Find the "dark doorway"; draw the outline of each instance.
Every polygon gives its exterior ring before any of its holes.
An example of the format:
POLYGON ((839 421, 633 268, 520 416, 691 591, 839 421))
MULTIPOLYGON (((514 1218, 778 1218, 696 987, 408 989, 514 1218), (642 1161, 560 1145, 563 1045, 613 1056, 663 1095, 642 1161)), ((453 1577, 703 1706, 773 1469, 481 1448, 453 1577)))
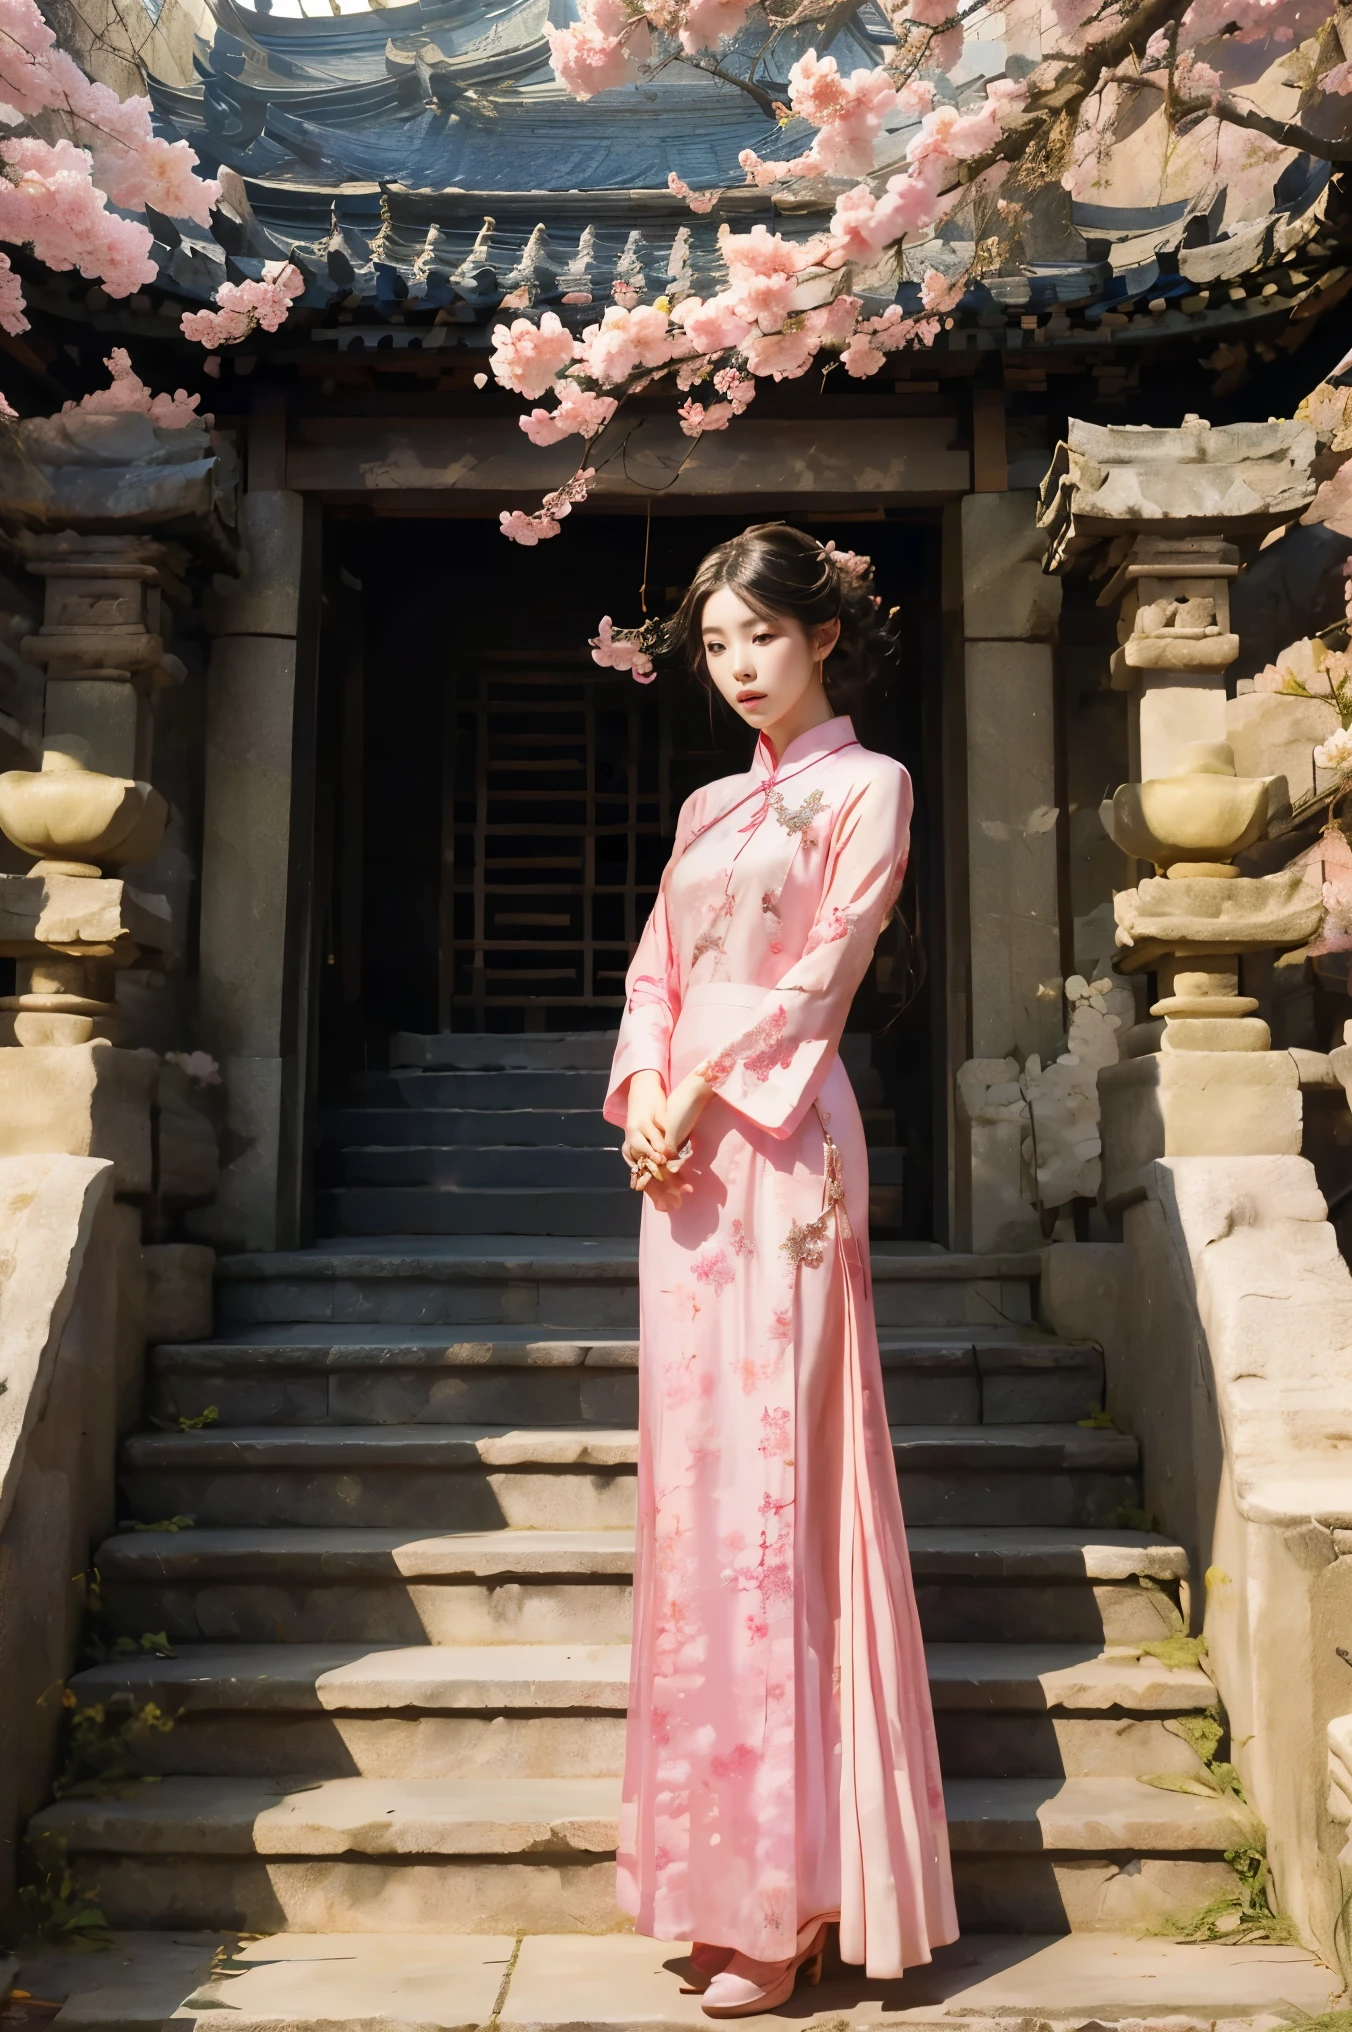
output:
MULTIPOLYGON (((529 552, 507 544, 490 521, 330 519, 327 546, 329 600, 340 608, 320 736, 334 751, 319 776, 334 798, 323 877, 330 887, 320 998, 320 1092, 333 1100, 353 1071, 382 1066, 396 1031, 573 1031, 616 1027, 628 958, 652 903, 682 800, 700 784, 747 767, 751 737, 732 713, 691 683, 665 675, 649 687, 592 663, 586 643, 606 612, 620 625, 639 621, 646 545, 648 609, 668 613, 704 551, 754 518, 577 516, 558 538, 529 552)), ((902 652, 896 677, 854 717, 861 740, 905 762, 918 796, 912 859, 898 924, 887 932, 852 1013, 846 1055, 873 1142, 898 1151, 894 1186, 875 1195, 874 1231, 917 1240, 933 1236, 936 1145, 932 1052, 944 1037, 935 939, 941 920, 939 529, 936 517, 874 521, 810 517, 812 533, 873 556, 884 601, 898 610, 902 652)))

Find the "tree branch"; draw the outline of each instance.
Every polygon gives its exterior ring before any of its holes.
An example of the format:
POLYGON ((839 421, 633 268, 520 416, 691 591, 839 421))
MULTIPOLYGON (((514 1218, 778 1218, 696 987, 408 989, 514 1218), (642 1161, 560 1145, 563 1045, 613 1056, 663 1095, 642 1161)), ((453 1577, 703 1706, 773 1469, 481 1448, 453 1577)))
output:
POLYGON ((750 96, 766 117, 773 122, 777 119, 774 100, 771 94, 751 80, 724 69, 716 60, 677 54, 674 61, 687 63, 723 81, 734 85, 750 96))
MULTIPOLYGON (((1336 164, 1352 162, 1352 140, 1330 140, 1314 134, 1298 124, 1273 118, 1224 96, 1199 96, 1173 100, 1171 110, 1175 121, 1203 115, 1258 132, 1284 147, 1336 164)), ((1116 81, 1129 88, 1155 90, 1168 97, 1169 83, 1167 74, 1143 74, 1116 81)))

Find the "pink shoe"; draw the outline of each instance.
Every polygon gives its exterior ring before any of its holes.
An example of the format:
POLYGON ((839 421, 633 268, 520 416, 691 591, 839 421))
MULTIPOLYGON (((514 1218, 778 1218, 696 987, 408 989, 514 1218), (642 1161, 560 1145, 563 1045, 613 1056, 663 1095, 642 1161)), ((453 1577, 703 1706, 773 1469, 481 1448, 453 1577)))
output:
POLYGON ((735 1950, 707 1943, 693 1942, 689 1958, 693 1976, 687 1988, 697 1991, 704 1991, 712 1979, 721 1973, 733 1958, 735 1950))
POLYGON ((723 1971, 714 1976, 703 1996, 702 2009, 711 2018, 734 2018, 771 2010, 785 2002, 792 1995, 800 1967, 812 1985, 820 1981, 827 1928, 824 1922, 812 1922, 800 1932, 795 1955, 782 1962, 763 1962, 735 1952, 723 1971))

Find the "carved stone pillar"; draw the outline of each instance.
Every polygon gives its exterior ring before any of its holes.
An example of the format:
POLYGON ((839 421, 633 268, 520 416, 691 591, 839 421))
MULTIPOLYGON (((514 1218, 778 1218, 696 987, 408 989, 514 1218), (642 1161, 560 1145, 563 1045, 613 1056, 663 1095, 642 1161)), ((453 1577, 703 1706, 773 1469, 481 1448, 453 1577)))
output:
POLYGON ((1268 1024, 1256 1019, 1257 1000, 1239 993, 1242 955, 1299 946, 1321 922, 1320 890, 1305 868, 1245 876, 1234 858, 1264 834, 1270 813, 1269 768, 1242 778, 1236 770, 1225 672, 1240 652, 1230 621, 1230 585, 1243 566, 1242 545, 1300 512, 1313 497, 1314 433, 1293 423, 1213 427, 1192 416, 1177 430, 1072 424, 1042 491, 1041 522, 1050 532, 1049 568, 1083 563, 1105 580, 1098 604, 1121 602, 1109 683, 1132 694, 1129 781, 1102 810, 1104 825, 1140 879, 1115 895, 1119 973, 1157 976, 1150 1018, 1121 1035, 1120 1061, 1099 1070, 1104 1202, 1111 1212, 1138 1195, 1140 1167, 1160 1157, 1297 1154, 1302 1132, 1300 1077, 1291 1054, 1271 1051, 1268 1024))

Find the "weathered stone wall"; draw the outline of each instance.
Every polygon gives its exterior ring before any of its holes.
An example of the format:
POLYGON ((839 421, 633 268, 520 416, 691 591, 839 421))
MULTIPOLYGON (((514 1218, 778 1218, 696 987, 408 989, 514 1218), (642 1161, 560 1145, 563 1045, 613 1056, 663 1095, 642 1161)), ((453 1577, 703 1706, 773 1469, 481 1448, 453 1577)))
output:
POLYGON ((1146 1194, 1126 1210, 1121 1250, 1072 1246, 1049 1251, 1043 1317, 1059 1331, 1092 1332, 1105 1346, 1109 1410, 1143 1445, 1145 1506, 1188 1551, 1194 1578, 1193 1621, 1207 1635, 1208 1661, 1230 1719, 1234 1760, 1265 1826, 1279 1900, 1309 1941, 1330 1957, 1342 1890, 1336 1861, 1347 1830, 1328 1810, 1327 1730, 1349 1704, 1349 1669, 1338 1653, 1352 1630, 1352 1515, 1344 1444, 1352 1423, 1352 1285, 1309 1162, 1297 1156, 1175 1158, 1150 1164, 1139 1174, 1146 1194))
POLYGON ((0 1159, 0 1452, 0 1807, 0 1920, 9 1926, 23 1823, 49 1796, 63 1713, 60 1692, 72 1668, 85 1601, 85 1572, 92 1548, 115 1521, 114 1462, 119 1433, 140 1405, 140 1335, 125 1332, 125 1293, 138 1280, 139 1222, 113 1200, 113 1165, 96 1159, 51 1155, 0 1159))
POLYGON ((302 1073, 294 1061, 294 1026, 287 1002, 288 939, 297 939, 293 861, 298 636, 301 624, 302 498, 282 490, 253 490, 241 498, 244 573, 238 590, 217 597, 207 616, 215 634, 208 677, 201 939, 201 1013, 205 1042, 221 1063, 226 1115, 226 1157, 215 1204, 192 1218, 193 1232, 223 1248, 272 1248, 297 1240, 286 1161, 287 1113, 302 1073))
POLYGON ((47 13, 62 48, 70 52, 92 78, 109 85, 124 97, 144 92, 145 70, 172 83, 193 83, 192 47, 194 34, 213 35, 215 23, 203 0, 77 0, 54 0, 47 13))
MULTIPOLYGON (((968 495, 961 503, 958 525, 965 733, 967 949, 971 1008, 966 1051, 989 1071, 988 1085, 1014 1081, 1028 1053, 1049 1055, 1063 1026, 1059 906, 1054 649, 1062 587, 1040 569, 1044 542, 1035 522, 1036 496, 1030 491, 968 495)), ((1013 1102, 969 1106, 977 1088, 967 1081, 958 1095, 955 1161, 966 1174, 957 1198, 967 1224, 954 1243, 982 1251, 1034 1246, 1042 1239, 1038 1213, 1021 1191, 1021 1147, 1026 1133, 1013 1102)))

